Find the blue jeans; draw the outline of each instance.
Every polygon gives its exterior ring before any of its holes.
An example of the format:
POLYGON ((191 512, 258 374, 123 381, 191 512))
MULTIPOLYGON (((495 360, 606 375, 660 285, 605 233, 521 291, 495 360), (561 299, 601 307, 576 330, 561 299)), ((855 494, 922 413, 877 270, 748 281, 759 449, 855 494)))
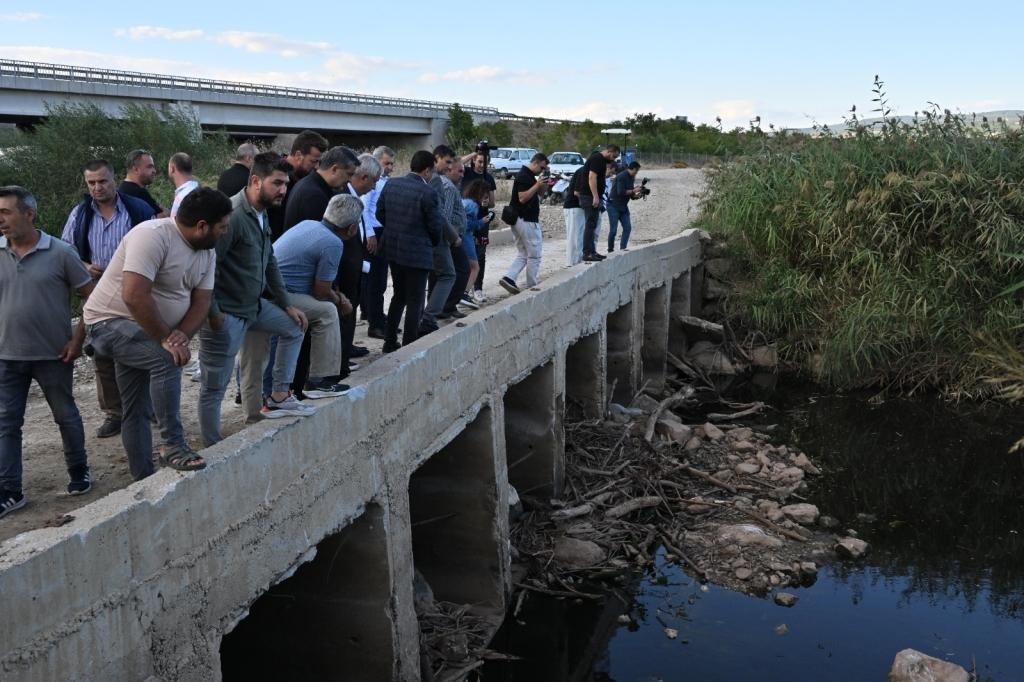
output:
POLYGON ((132 319, 114 318, 90 326, 89 335, 96 352, 114 360, 117 384, 122 404, 122 442, 128 458, 130 472, 136 481, 154 473, 151 419, 155 415, 158 421, 162 444, 172 450, 186 445, 180 417, 181 383, 182 368, 174 364, 172 357, 132 319))
POLYGON ((0 490, 22 493, 22 429, 30 384, 33 379, 38 383, 49 406, 62 438, 66 466, 70 469, 87 466, 83 423, 73 397, 73 364, 57 360, 23 361, 0 360, 0 490))
POLYGON ((614 251, 615 238, 617 229, 617 224, 621 222, 622 228, 622 233, 620 243, 620 249, 626 249, 631 231, 631 221, 630 212, 628 206, 621 207, 617 206, 613 203, 609 202, 607 207, 607 211, 609 220, 608 251, 614 251))
MULTIPOLYGON (((200 344, 199 356, 202 373, 200 387, 198 414, 204 446, 210 446, 222 440, 220 429, 220 415, 224 394, 234 372, 235 358, 241 348, 247 332, 261 332, 279 336, 273 373, 272 391, 288 391, 293 377, 303 338, 303 331, 281 308, 269 301, 262 301, 256 320, 246 320, 225 313, 222 330, 214 331, 206 322, 199 331, 200 344)), ((251 358, 259 364, 258 373, 262 373, 266 357, 265 350, 261 358, 251 358)), ((243 405, 252 402, 243 380, 243 405)), ((243 364, 249 360, 243 356, 243 364)), ((243 366, 243 376, 247 372, 243 366)))

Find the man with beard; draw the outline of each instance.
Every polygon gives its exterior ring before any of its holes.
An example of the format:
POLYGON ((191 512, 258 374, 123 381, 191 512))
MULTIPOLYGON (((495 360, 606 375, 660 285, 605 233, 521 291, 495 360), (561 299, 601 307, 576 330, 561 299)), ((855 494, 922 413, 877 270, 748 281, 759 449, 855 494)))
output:
POLYGON ((123 406, 122 440, 135 481, 153 473, 151 419, 156 416, 162 440, 160 463, 181 471, 192 471, 206 467, 202 458, 187 445, 180 417, 181 367, 190 359, 189 342, 208 314, 214 281, 215 257, 213 249, 226 230, 232 203, 221 193, 211 188, 198 188, 183 198, 175 218, 158 219, 141 224, 124 238, 84 308, 83 317, 94 350, 114 360, 123 406))
POLYGON ((144 201, 151 207, 158 218, 167 217, 170 213, 155 200, 147 189, 154 181, 156 174, 156 168, 154 159, 151 153, 142 149, 132 150, 126 157, 125 168, 125 178, 117 188, 120 193, 129 195, 144 201))
POLYGON ((248 422, 261 418, 311 415, 315 410, 300 403, 289 392, 307 323, 305 315, 292 305, 273 254, 267 212, 270 207, 279 206, 284 197, 292 167, 275 153, 269 152, 255 156, 248 186, 232 198, 232 211, 226 235, 217 243, 217 277, 207 323, 200 330, 201 386, 199 400, 199 419, 204 445, 209 446, 221 440, 220 413, 224 393, 233 373, 235 357, 241 349, 242 398, 248 422), (267 334, 279 336, 273 376, 272 392, 262 405, 262 376, 268 353, 267 334))
POLYGON ((296 136, 291 146, 289 155, 284 159, 293 167, 288 177, 288 186, 284 198, 279 207, 271 207, 268 212, 272 239, 275 240, 287 229, 285 223, 285 209, 288 199, 288 192, 302 179, 318 167, 322 154, 328 150, 329 144, 323 136, 311 130, 304 130, 296 136))

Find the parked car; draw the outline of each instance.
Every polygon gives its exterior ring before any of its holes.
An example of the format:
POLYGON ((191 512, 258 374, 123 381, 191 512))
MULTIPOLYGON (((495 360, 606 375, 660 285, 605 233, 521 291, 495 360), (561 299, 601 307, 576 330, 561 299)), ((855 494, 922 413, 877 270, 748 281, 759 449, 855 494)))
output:
POLYGON ((494 177, 505 178, 510 177, 519 171, 523 166, 528 164, 530 160, 539 150, 531 148, 497 148, 491 155, 489 168, 494 177))
POLYGON ((586 161, 582 155, 576 152, 569 152, 562 151, 549 154, 549 168, 553 176, 554 174, 567 173, 571 176, 577 170, 584 165, 586 161))

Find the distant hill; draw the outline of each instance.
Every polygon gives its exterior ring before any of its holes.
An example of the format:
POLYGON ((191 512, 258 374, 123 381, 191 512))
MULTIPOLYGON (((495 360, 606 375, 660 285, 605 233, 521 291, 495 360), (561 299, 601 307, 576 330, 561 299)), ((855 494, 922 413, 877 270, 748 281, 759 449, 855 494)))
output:
MULTIPOLYGON (((961 114, 969 120, 973 117, 979 125, 984 118, 993 123, 1000 119, 1004 121, 1011 127, 1018 128, 1021 124, 1021 117, 1024 117, 1024 110, 997 110, 967 114, 961 114)), ((808 134, 812 134, 816 131, 811 127, 803 128, 786 128, 787 131, 808 134)), ((841 122, 836 123, 829 123, 828 127, 834 132, 839 132, 845 129, 845 125, 841 122)), ((861 119, 860 124, 868 126, 881 122, 881 118, 875 118, 861 119)), ((913 121, 914 116, 906 115, 897 117, 901 121, 909 123, 913 121)))

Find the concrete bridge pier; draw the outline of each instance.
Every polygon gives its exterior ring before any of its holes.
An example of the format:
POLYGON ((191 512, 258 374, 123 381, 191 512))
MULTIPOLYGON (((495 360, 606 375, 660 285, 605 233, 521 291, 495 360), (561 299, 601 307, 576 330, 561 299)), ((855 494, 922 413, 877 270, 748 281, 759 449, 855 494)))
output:
POLYGON ((568 347, 565 354, 566 415, 573 419, 597 419, 603 416, 607 399, 607 326, 602 326, 598 330, 581 337, 568 347))
POLYGON ((560 495, 564 479, 565 448, 563 422, 565 410, 565 356, 559 353, 555 358, 534 369, 524 378, 508 387, 504 395, 504 425, 509 481, 520 495, 527 495, 544 500, 560 495))

